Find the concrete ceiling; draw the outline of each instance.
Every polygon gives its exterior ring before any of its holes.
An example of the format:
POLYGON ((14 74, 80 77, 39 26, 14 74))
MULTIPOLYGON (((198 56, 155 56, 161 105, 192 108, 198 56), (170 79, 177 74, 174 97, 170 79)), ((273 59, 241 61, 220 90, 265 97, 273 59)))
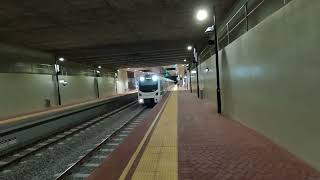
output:
POLYGON ((21 1, 19 0, 1 0, 0 5, 0 36, 1 42, 33 48, 52 52, 69 60, 94 65, 102 65, 106 67, 116 69, 116 68, 150 66, 164 65, 180 63, 191 54, 185 49, 188 44, 198 42, 205 37, 203 33, 206 26, 210 24, 210 19, 206 22, 200 23, 195 20, 195 11, 200 8, 205 7, 209 10, 215 4, 218 13, 218 17, 223 18, 236 0, 56 0, 52 1, 36 0, 21 1))

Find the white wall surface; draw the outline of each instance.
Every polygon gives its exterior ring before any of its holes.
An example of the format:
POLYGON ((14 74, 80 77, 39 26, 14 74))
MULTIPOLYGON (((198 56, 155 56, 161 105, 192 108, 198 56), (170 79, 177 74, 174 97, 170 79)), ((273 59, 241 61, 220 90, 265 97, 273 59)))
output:
POLYGON ((99 93, 101 98, 111 96, 116 94, 115 83, 115 78, 111 77, 98 77, 97 80, 98 78, 99 88, 99 93))
POLYGON ((1 86, 0 91, 0 117, 6 117, 23 113, 40 110, 45 108, 45 100, 48 99, 51 101, 52 106, 55 106, 57 100, 56 95, 54 80, 52 75, 28 74, 0 73, 0 82, 1 86))
POLYGON ((117 86, 117 93, 124 93, 128 92, 128 82, 127 71, 123 69, 122 69, 118 71, 117 86))
POLYGON ((95 85, 94 81, 94 77, 84 76, 59 76, 60 81, 62 79, 68 82, 67 86, 60 85, 61 101, 63 105, 73 103, 85 101, 90 100, 97 98, 96 86, 95 85))
MULTIPOLYGON (((316 168, 320 171, 320 145, 319 141, 320 133, 319 129, 320 125, 319 117, 320 95, 319 91, 320 87, 319 79, 320 75, 319 45, 320 39, 320 0, 293 0, 288 5, 272 15, 225 48, 219 52, 220 60, 222 99, 222 110, 224 114, 259 132, 316 168)), ((216 103, 216 81, 214 56, 203 63, 201 71, 204 85, 205 96, 216 103), (203 72, 206 67, 211 68, 208 73, 203 72)))

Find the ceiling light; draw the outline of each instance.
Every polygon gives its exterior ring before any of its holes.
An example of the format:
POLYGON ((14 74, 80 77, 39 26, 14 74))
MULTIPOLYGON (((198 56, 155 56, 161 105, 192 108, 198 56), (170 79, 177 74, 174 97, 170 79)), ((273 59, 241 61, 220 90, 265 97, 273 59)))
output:
POLYGON ((97 67, 100 69, 103 67, 99 66, 97 67))
POLYGON ((187 48, 187 50, 191 51, 192 50, 192 46, 189 45, 187 48))
POLYGON ((198 11, 196 16, 199 21, 205 21, 203 20, 207 19, 208 15, 208 12, 206 10, 202 9, 198 11))
POLYGON ((60 56, 59 61, 63 62, 65 60, 62 56, 61 58, 60 56))
POLYGON ((184 59, 184 63, 185 62, 188 60, 184 59))

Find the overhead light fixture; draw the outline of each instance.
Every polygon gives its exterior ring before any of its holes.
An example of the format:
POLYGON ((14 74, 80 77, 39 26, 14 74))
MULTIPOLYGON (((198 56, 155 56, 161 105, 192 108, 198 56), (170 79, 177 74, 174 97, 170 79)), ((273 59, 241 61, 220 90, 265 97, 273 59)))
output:
POLYGON ((192 50, 192 46, 190 44, 188 47, 187 45, 187 50, 190 51, 192 50))
POLYGON ((184 59, 184 63, 185 62, 188 60, 184 59))
POLYGON ((55 64, 55 70, 57 73, 60 72, 60 66, 57 64, 55 64))
POLYGON ((58 60, 62 62, 66 60, 62 57, 61 56, 58 60))
POLYGON ((59 80, 59 83, 63 85, 64 86, 65 86, 69 83, 67 81, 63 80, 59 80))
POLYGON ((98 75, 99 73, 100 75, 100 71, 96 71, 98 75))
POLYGON ((198 72, 196 70, 192 70, 191 73, 192 74, 196 74, 198 72))
POLYGON ((207 29, 205 31, 206 34, 212 34, 213 33, 215 29, 214 30, 214 26, 211 26, 207 27, 207 29))
POLYGON ((130 68, 127 68, 127 70, 130 70, 130 68))
POLYGON ((99 66, 97 67, 100 69, 103 67, 99 66))
POLYGON ((202 9, 198 11, 196 16, 199 21, 203 21, 207 19, 208 15, 208 12, 204 9, 202 9))

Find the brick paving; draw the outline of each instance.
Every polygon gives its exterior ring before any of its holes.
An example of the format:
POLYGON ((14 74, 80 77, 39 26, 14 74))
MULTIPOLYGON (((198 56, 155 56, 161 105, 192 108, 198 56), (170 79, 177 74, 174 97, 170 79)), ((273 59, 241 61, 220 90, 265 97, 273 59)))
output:
POLYGON ((213 109, 210 103, 199 99, 187 92, 181 91, 178 98, 178 146, 179 152, 178 163, 179 179, 188 180, 192 179, 201 180, 295 180, 316 180, 320 179, 320 174, 285 150, 274 144, 266 138, 261 135, 237 122, 218 115, 213 109))
MULTIPOLYGON (((320 180, 320 173, 303 162, 285 150, 273 143, 265 137, 235 121, 229 119, 216 113, 208 101, 197 99, 194 95, 184 91, 179 91, 178 97, 178 178, 182 180, 282 180, 320 180)), ((118 179, 122 173, 153 120, 160 109, 162 102, 148 115, 147 120, 140 126, 105 160, 103 164, 99 167, 90 175, 89 179, 118 179)), ((141 158, 141 154, 145 150, 145 146, 138 156, 125 179, 131 179, 141 158)))

